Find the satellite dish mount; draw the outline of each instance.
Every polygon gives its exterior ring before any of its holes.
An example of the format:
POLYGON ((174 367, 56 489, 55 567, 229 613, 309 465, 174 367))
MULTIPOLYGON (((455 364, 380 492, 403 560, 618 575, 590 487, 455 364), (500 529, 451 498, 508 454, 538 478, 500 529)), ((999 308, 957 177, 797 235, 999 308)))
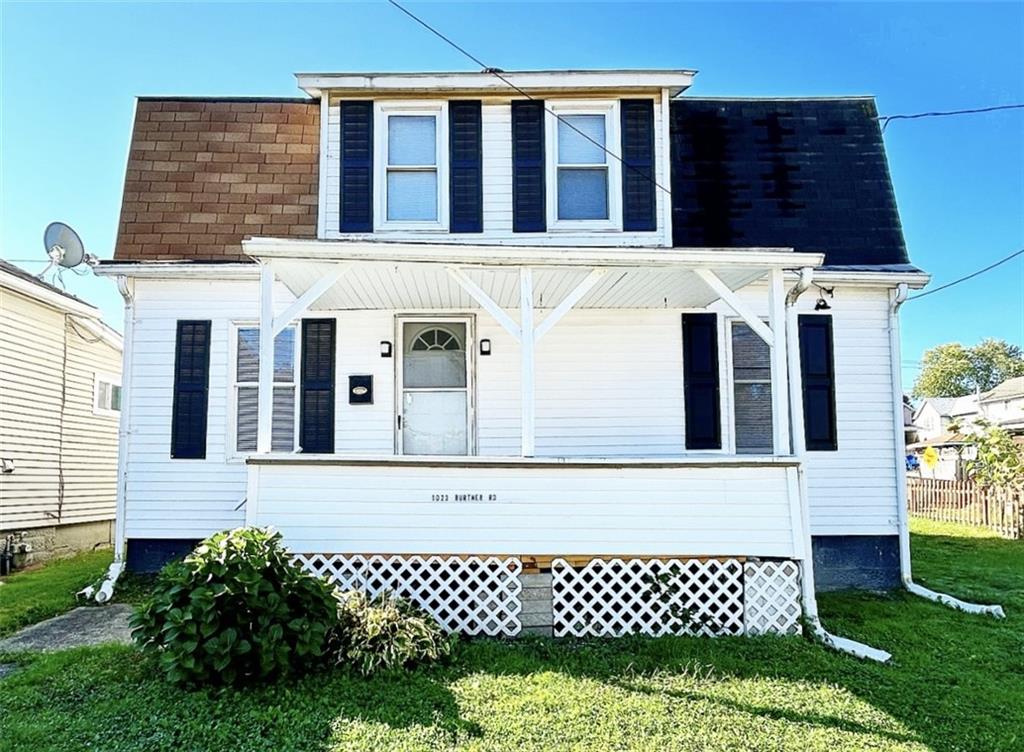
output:
POLYGON ((53 222, 48 225, 44 232, 44 246, 49 262, 48 266, 36 277, 41 278, 53 268, 67 268, 72 269, 84 263, 93 266, 98 262, 97 257, 85 251, 84 245, 79 236, 69 225, 61 222, 53 222))

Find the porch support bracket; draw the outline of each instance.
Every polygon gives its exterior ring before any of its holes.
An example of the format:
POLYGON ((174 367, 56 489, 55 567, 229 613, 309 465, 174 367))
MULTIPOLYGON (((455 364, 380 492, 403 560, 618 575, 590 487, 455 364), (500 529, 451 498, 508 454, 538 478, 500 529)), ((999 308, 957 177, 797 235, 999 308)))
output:
POLYGON ((534 332, 534 342, 538 341, 549 331, 607 274, 607 268, 599 268, 591 271, 589 275, 580 282, 544 319, 536 328, 534 332))
POLYGON ((481 288, 460 268, 450 266, 446 269, 450 276, 518 342, 522 343, 522 331, 519 325, 481 288))
POLYGON ((774 349, 776 342, 771 328, 767 325, 743 302, 741 298, 722 281, 714 272, 706 268, 695 268, 694 273, 738 315, 743 319, 747 326, 767 344, 774 349))
POLYGON ((344 264, 335 264, 330 272, 321 277, 307 290, 281 313, 273 319, 273 336, 275 337, 296 318, 305 312, 343 276, 350 266, 344 264))

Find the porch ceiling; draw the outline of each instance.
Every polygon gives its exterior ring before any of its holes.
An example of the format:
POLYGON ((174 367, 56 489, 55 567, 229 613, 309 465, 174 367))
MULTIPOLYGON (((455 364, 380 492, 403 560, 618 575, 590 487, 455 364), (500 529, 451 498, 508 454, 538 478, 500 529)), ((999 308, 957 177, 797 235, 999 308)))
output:
MULTIPOLYGON (((350 263, 341 278, 311 306, 312 310, 396 309, 474 309, 480 306, 449 274, 445 265, 361 261, 350 263)), ((719 297, 690 270, 675 268, 613 268, 577 303, 576 308, 672 308, 705 307, 719 297)), ((541 309, 555 307, 590 273, 588 268, 534 267, 534 306, 541 309)), ((519 274, 516 268, 462 268, 500 307, 512 309, 519 305, 519 274)), ((274 263, 276 276, 298 298, 330 271, 333 263, 284 261, 274 263)), ((736 290, 764 276, 768 269, 711 269, 732 289, 736 290)))
POLYGON ((245 242, 246 251, 257 260, 273 262, 275 276, 298 298, 343 263, 345 273, 311 305, 312 310, 415 309, 477 309, 479 304, 448 271, 452 266, 461 270, 499 306, 511 310, 519 307, 519 268, 526 267, 533 269, 533 303, 536 308, 554 308, 596 268, 607 272, 573 307, 580 308, 702 308, 720 298, 695 272, 699 269, 711 270, 730 290, 737 290, 765 276, 772 268, 794 268, 820 265, 821 254, 794 253, 784 249, 737 250, 646 248, 622 249, 592 248, 544 248, 492 246, 317 242, 297 243, 260 238, 245 242))

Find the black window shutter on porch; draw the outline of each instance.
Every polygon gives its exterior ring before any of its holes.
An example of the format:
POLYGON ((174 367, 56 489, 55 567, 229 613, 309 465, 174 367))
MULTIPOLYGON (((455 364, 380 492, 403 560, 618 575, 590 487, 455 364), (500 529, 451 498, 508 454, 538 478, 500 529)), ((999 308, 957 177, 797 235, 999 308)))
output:
POLYGON ((482 121, 481 102, 477 100, 454 100, 449 102, 450 180, 449 194, 450 202, 450 232, 455 233, 478 233, 483 231, 482 140, 482 121))
POLYGON ((546 231, 545 169, 545 111, 543 102, 536 100, 512 101, 511 108, 513 176, 513 232, 542 232, 546 231))
POLYGON ((208 394, 210 351, 211 321, 179 320, 177 324, 175 354, 170 455, 176 459, 205 459, 206 453, 208 394))
POLYGON ((837 449, 834 362, 832 327, 832 317, 827 315, 800 315, 798 321, 804 417, 805 441, 807 450, 829 451, 837 449))
POLYGON ((340 232, 373 232, 373 101, 341 101, 340 106, 340 232))
POLYGON ((623 230, 628 231, 656 231, 655 155, 654 102, 649 99, 625 100, 620 102, 622 154, 623 230))
POLYGON ((303 319, 302 324, 301 360, 300 446, 303 453, 334 453, 335 352, 336 319, 303 319))
POLYGON ((712 314, 682 314, 685 424, 686 449, 721 449, 717 315, 712 314))

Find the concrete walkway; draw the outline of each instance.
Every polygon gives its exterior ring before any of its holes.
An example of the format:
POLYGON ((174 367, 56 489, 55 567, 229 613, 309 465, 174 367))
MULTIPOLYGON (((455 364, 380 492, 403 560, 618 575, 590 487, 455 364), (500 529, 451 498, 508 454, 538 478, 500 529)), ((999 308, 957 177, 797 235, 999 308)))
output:
POLYGON ((106 643, 116 643, 127 644, 131 642, 128 620, 133 610, 132 606, 125 604, 115 604, 101 607, 78 607, 66 614, 30 626, 5 639, 0 641, 0 652, 10 652, 26 650, 53 651, 106 643))

